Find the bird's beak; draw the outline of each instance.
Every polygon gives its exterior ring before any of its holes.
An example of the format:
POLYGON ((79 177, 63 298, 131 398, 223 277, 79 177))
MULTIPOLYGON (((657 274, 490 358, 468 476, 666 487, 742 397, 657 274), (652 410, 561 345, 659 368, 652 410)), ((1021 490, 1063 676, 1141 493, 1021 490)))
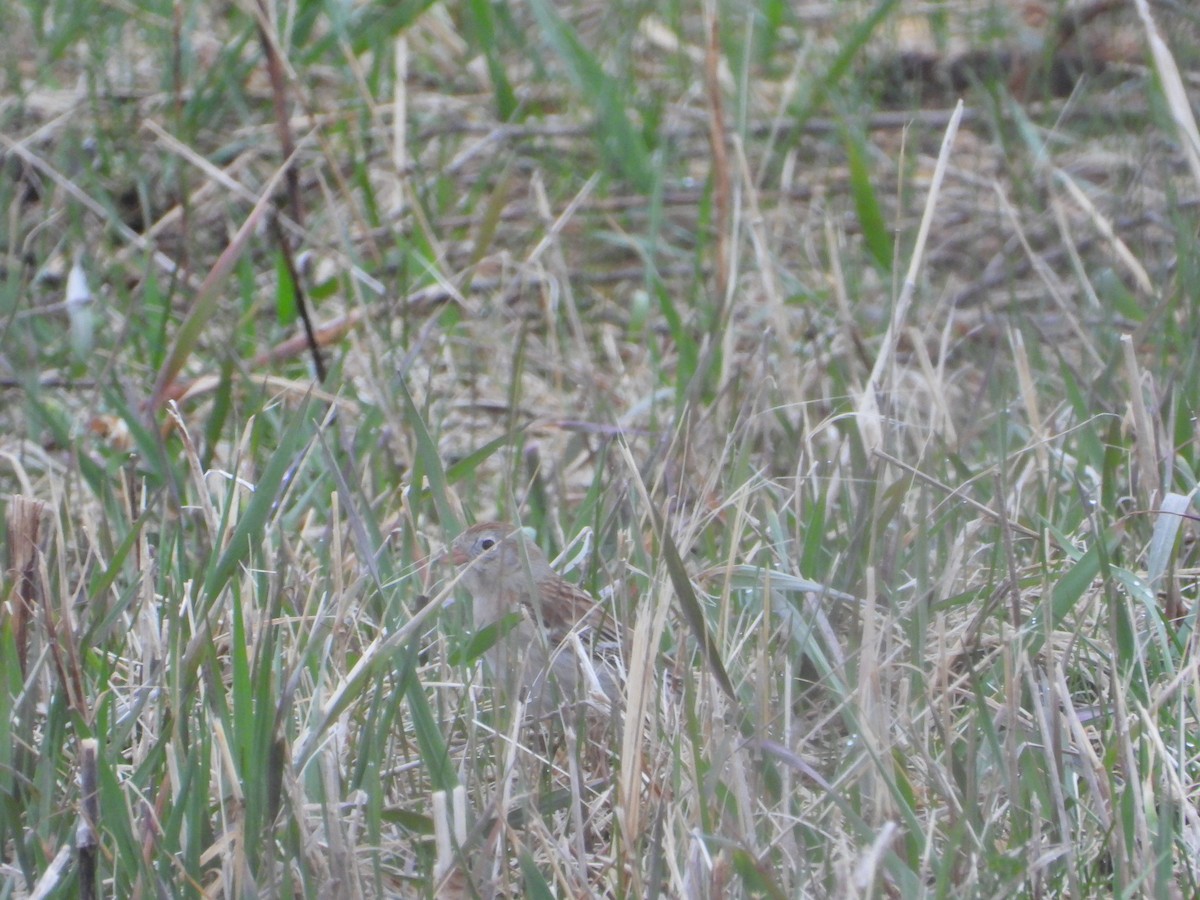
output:
POLYGON ((452 547, 447 554, 452 564, 456 566, 460 566, 468 562, 469 558, 466 552, 457 547, 452 547))

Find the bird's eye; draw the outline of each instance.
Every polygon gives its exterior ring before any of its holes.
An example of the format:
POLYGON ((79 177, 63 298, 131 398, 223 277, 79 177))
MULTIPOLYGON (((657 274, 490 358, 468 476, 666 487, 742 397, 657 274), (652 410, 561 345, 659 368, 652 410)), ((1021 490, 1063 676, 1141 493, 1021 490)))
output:
POLYGON ((482 550, 486 551, 490 549, 495 546, 495 540, 489 538, 485 538, 480 541, 480 546, 482 550))

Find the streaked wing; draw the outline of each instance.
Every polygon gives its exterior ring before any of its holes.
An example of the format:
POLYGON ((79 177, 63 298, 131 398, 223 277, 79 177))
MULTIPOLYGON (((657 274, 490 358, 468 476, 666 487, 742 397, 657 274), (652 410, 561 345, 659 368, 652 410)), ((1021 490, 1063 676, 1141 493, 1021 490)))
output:
MULTIPOLYGON (((551 639, 555 642, 561 642, 570 631, 575 631, 589 641, 596 643, 618 643, 621 638, 621 630, 618 622, 613 618, 608 609, 583 590, 560 578, 544 582, 539 586, 542 604, 541 617, 551 639)), ((538 611, 531 609, 531 613, 536 618, 538 611)))

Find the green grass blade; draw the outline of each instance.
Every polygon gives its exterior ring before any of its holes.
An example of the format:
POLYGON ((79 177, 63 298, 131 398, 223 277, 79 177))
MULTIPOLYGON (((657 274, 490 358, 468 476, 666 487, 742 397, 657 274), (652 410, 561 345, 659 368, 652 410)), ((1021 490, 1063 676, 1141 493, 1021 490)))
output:
POLYGON ((654 189, 655 177, 648 148, 643 137, 634 126, 625 110, 625 92, 617 81, 608 75, 596 57, 586 49, 576 33, 562 19, 547 0, 530 0, 530 6, 547 42, 565 65, 573 83, 597 117, 601 151, 608 164, 622 175, 641 193, 649 193, 654 189))
POLYGON ((447 478, 437 446, 431 437, 423 417, 417 408, 406 383, 402 378, 399 382, 399 390, 403 399, 408 424, 416 441, 416 456, 413 467, 412 490, 419 491, 422 476, 429 486, 429 490, 443 526, 458 531, 458 518, 449 499, 447 478))
POLYGON ((305 402, 291 415, 292 421, 280 437, 278 445, 256 483, 253 496, 240 517, 226 548, 219 556, 204 581, 203 594, 210 602, 229 582, 237 568, 247 562, 250 556, 261 544, 265 527, 277 508, 280 493, 286 486, 285 477, 294 476, 303 456, 303 450, 312 437, 314 425, 308 418, 309 403, 305 402))
POLYGON ((881 0, 874 11, 855 26, 847 39, 840 47, 837 55, 822 77, 814 78, 813 86, 796 115, 798 121, 801 125, 814 113, 830 90, 835 87, 850 70, 857 56, 864 48, 876 30, 899 4, 899 0, 881 0))
POLYGON ((495 97, 497 117, 500 121, 509 121, 516 111, 518 104, 517 99, 507 75, 498 44, 492 2, 488 0, 468 0, 471 17, 471 23, 475 31, 478 46, 484 54, 495 97))
POLYGON ((884 271, 891 272, 894 250, 893 241, 872 183, 872 173, 867 142, 863 135, 846 127, 843 131, 843 145, 846 151, 850 172, 850 183, 856 211, 864 240, 873 259, 884 271))
POLYGON ((659 511, 651 505, 650 510, 654 519, 655 529, 672 584, 685 621, 699 645, 704 659, 722 689, 732 702, 737 703, 737 695, 723 663, 715 641, 708 628, 703 610, 692 586, 690 577, 674 542, 659 511))

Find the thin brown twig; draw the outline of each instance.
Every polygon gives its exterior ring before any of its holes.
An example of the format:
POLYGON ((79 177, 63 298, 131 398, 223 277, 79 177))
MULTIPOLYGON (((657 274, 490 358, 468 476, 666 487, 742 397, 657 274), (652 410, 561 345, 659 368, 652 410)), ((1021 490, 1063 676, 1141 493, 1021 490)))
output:
MULTIPOLYGON (((265 0, 258 0, 257 27, 271 84, 278 138, 283 159, 292 159, 295 152, 295 143, 287 111, 288 85, 280 52, 275 36, 269 28, 271 21, 265 0)), ((272 232, 278 245, 290 280, 296 312, 302 323, 318 381, 324 383, 326 376, 326 368, 318 345, 305 291, 296 266, 290 242, 275 215, 271 220, 272 232)), ((304 227, 303 205, 301 201, 298 166, 287 166, 284 176, 290 216, 297 225, 304 227)))

